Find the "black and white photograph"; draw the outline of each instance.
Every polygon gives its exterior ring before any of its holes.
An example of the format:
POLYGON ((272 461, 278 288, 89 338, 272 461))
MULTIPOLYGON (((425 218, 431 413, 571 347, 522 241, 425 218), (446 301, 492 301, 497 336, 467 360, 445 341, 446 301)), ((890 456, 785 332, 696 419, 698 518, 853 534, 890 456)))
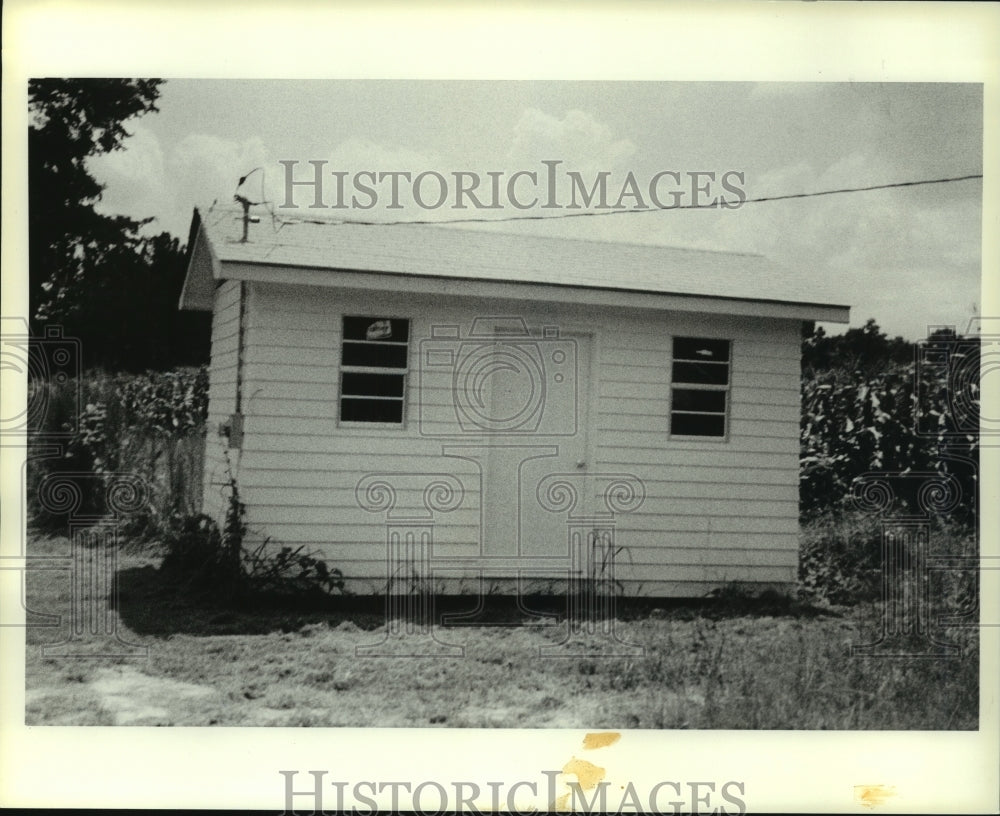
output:
MULTIPOLYGON (((25 70, 13 95, 5 79, 5 175, 16 157, 21 196, 4 194, 5 226, 19 230, 21 255, 3 257, 4 648, 24 655, 14 724, 28 734, 193 745, 198 739, 337 745, 337 734, 364 734, 358 756, 378 756, 380 740, 449 746, 426 776, 374 765, 366 776, 337 769, 343 746, 301 761, 275 753, 265 807, 279 809, 746 813, 763 808, 891 812, 929 807, 886 768, 801 799, 767 798, 738 761, 759 734, 792 752, 825 731, 849 738, 995 746, 996 631, 994 514, 986 472, 1000 429, 984 405, 1000 352, 1000 312, 984 293, 997 258, 984 258, 990 83, 958 76, 649 77, 449 76, 336 72, 266 80, 242 50, 243 76, 194 70, 25 70), (567 751, 516 777, 447 760, 489 735, 566 736, 567 751), (614 752, 630 746, 654 766, 634 776, 614 752), (711 765, 710 737, 724 740, 725 759, 711 765)), ((989 809, 995 783, 969 800, 989 809)))

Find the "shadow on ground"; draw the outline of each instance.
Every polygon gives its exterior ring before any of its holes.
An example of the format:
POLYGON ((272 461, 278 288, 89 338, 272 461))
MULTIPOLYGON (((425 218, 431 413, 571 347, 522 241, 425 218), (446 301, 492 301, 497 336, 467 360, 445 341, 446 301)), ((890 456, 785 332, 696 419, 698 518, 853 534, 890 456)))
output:
MULTIPOLYGON (((306 626, 322 622, 334 627, 347 620, 362 630, 373 630, 385 625, 387 614, 385 596, 314 595, 305 597, 254 595, 226 598, 186 591, 159 568, 148 565, 118 570, 116 609, 123 623, 136 634, 165 637, 176 634, 210 635, 263 634, 274 632, 296 632, 306 626)), ((623 621, 651 618, 691 620, 697 617, 716 619, 736 617, 811 617, 832 614, 829 608, 820 609, 786 595, 771 592, 754 597, 725 592, 721 596, 699 599, 651 598, 614 598, 612 607, 615 617, 623 621)), ((517 626, 548 621, 561 623, 567 616, 568 596, 555 594, 518 597, 494 595, 478 598, 474 595, 436 596, 431 600, 430 618, 442 626, 517 626)), ((403 596, 394 603, 393 609, 423 613, 420 596, 403 596)))
POLYGON ((121 569, 117 573, 117 595, 115 607, 123 623, 136 634, 158 636, 181 634, 206 635, 265 634, 277 631, 294 632, 317 622, 328 622, 334 625, 348 619, 361 629, 376 629, 384 623, 384 613, 381 606, 349 606, 339 599, 331 598, 323 605, 312 599, 277 598, 257 595, 237 598, 214 597, 187 592, 154 566, 121 569))

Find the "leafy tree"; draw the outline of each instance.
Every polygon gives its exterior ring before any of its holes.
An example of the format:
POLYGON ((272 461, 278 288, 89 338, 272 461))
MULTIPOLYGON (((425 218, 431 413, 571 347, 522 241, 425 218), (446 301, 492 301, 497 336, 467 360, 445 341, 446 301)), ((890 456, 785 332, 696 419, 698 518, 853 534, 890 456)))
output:
POLYGON ((103 215, 95 211, 104 187, 87 170, 88 158, 119 149, 129 134, 125 124, 134 117, 156 111, 162 79, 34 79, 29 81, 29 315, 34 323, 59 323, 67 334, 82 339, 85 366, 133 369, 202 362, 206 356, 209 335, 206 315, 180 315, 176 307, 185 268, 180 244, 166 233, 150 237, 141 234, 141 228, 152 220, 103 215))
POLYGON ((827 371, 837 367, 868 373, 881 370, 890 364, 904 365, 913 361, 915 346, 901 337, 889 338, 880 328, 874 318, 870 318, 863 327, 850 329, 841 335, 827 336, 821 327, 815 329, 804 338, 802 363, 804 371, 815 372, 827 371))
POLYGON ((51 319, 71 309, 72 291, 87 283, 86 274, 96 252, 110 244, 135 243, 141 223, 128 218, 101 216, 94 211, 104 188, 87 172, 87 158, 120 148, 127 133, 123 121, 141 113, 156 110, 155 102, 159 95, 160 80, 35 79, 29 81, 29 257, 33 318, 51 319))

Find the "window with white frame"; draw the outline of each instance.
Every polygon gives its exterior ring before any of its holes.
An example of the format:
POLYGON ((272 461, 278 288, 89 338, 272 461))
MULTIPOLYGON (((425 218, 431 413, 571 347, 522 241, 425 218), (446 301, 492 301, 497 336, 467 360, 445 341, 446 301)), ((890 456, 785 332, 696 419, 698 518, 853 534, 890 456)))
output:
POLYGON ((344 316, 342 338, 339 399, 340 422, 403 424, 408 363, 409 323, 407 319, 382 317, 344 316))
POLYGON ((730 377, 730 354, 731 344, 729 340, 674 337, 673 342, 670 428, 671 436, 726 437, 727 423, 730 377))

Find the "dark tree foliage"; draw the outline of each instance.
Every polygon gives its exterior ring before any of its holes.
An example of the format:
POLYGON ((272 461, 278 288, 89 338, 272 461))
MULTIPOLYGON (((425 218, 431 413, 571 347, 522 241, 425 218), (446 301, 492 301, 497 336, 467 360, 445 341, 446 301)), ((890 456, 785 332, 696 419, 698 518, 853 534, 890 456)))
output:
POLYGON ((64 334, 82 340, 83 367, 135 370, 201 363, 208 357, 208 316, 179 313, 177 305, 184 274, 184 253, 177 240, 165 233, 149 237, 140 230, 151 221, 99 214, 95 209, 104 189, 87 170, 87 158, 119 149, 129 133, 125 125, 133 117, 156 111, 162 79, 34 79, 29 81, 29 312, 35 331, 48 323, 62 326, 64 334))
POLYGON ((881 330, 874 318, 870 318, 863 327, 850 329, 842 335, 828 336, 820 326, 805 337, 802 347, 803 356, 802 363, 803 371, 815 373, 838 368, 868 373, 885 369, 890 364, 904 365, 913 362, 916 346, 901 337, 889 338, 881 330))

